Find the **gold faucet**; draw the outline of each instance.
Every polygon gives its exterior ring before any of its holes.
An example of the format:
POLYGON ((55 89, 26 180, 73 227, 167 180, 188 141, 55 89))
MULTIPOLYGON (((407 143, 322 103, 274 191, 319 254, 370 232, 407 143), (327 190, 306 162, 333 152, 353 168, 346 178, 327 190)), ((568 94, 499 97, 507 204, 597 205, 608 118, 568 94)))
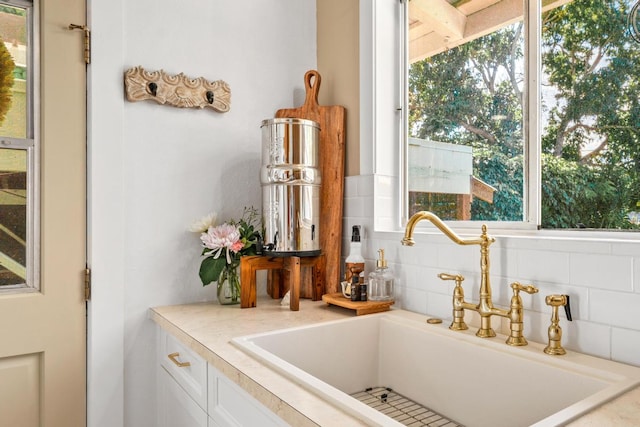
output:
POLYGON ((453 321, 450 328, 456 330, 468 329, 463 318, 465 309, 475 311, 481 316, 481 324, 476 335, 483 338, 495 337, 496 333, 491 326, 491 316, 496 315, 509 319, 511 334, 507 340, 507 344, 519 346, 528 344, 522 335, 523 315, 522 301, 519 292, 535 293, 539 290, 531 285, 524 286, 516 282, 510 284, 514 292, 509 310, 500 309, 493 306, 489 272, 490 263, 489 258, 489 245, 495 242, 495 238, 488 236, 486 225, 482 225, 482 233, 479 238, 463 239, 452 230, 434 213, 426 211, 421 211, 414 214, 407 223, 402 245, 414 246, 413 234, 416 224, 423 219, 431 222, 441 231, 455 243, 461 245, 480 245, 480 256, 481 278, 479 301, 477 305, 464 301, 464 292, 461 285, 464 278, 459 275, 440 274, 439 277, 444 280, 455 280, 456 284, 454 291, 453 304, 453 321))

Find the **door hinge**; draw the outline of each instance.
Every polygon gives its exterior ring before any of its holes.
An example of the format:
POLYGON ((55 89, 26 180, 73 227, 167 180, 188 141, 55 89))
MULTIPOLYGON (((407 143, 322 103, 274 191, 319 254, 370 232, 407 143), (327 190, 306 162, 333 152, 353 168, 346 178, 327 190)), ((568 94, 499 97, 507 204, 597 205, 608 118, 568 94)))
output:
POLYGON ((69 24, 68 29, 71 30, 76 30, 76 29, 84 31, 84 59, 86 64, 90 64, 91 60, 91 33, 88 27, 84 25, 69 24))
POLYGON ((84 288, 85 301, 89 301, 91 298, 91 269, 87 268, 85 269, 84 288))

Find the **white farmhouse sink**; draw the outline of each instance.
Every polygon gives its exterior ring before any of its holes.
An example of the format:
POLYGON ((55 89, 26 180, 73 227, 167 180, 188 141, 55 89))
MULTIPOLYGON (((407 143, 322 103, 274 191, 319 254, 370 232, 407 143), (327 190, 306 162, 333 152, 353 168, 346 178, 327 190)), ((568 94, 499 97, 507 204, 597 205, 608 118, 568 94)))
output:
POLYGON ((467 427, 556 426, 574 419, 640 383, 640 368, 572 352, 564 356, 550 356, 542 353, 543 345, 532 343, 525 347, 511 347, 504 343, 505 337, 482 339, 475 336, 473 331, 455 332, 442 325, 427 325, 425 316, 401 310, 393 310, 389 312, 235 338, 233 343, 258 359, 370 425, 399 426, 397 422, 348 395, 370 387, 385 386, 467 427))

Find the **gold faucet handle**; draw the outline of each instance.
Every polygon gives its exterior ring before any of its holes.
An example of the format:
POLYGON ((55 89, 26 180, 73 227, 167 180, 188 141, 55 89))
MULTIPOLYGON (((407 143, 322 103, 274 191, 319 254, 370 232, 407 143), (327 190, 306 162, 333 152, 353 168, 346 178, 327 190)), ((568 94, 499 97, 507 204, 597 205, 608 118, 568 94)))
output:
POLYGON ((468 329, 468 327, 464 321, 464 290, 462 286, 462 281, 464 281, 464 277, 459 274, 455 275, 446 273, 441 273, 437 275, 441 280, 450 281, 455 281, 455 287, 453 291, 453 318, 449 329, 459 331, 468 329))
POLYGON ((445 280, 445 281, 449 280, 457 282, 456 283, 456 285, 460 285, 462 281, 466 280, 465 279, 462 275, 456 274, 458 275, 454 275, 446 273, 441 273, 437 275, 441 280, 445 280))
POLYGON ((518 282, 514 282, 510 285, 516 295, 519 291, 523 291, 529 294, 534 294, 538 292, 539 290, 538 288, 532 285, 522 285, 522 284, 518 282))

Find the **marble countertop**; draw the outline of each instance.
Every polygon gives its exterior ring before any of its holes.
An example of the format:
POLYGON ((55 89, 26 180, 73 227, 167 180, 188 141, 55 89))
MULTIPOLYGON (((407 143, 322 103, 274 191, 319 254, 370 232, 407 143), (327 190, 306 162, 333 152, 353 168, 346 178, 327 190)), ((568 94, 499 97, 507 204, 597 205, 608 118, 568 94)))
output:
MULTIPOLYGON (((234 337, 317 323, 354 316, 353 311, 308 300, 300 300, 300 310, 295 312, 266 296, 258 299, 256 308, 242 309, 238 306, 220 306, 217 302, 159 307, 150 309, 150 317, 161 327, 179 339, 285 421, 294 426, 362 426, 366 424, 254 359, 229 342, 234 337)), ((640 386, 605 404, 568 425, 574 427, 581 426, 614 427, 638 426, 640 422, 640 386)))

